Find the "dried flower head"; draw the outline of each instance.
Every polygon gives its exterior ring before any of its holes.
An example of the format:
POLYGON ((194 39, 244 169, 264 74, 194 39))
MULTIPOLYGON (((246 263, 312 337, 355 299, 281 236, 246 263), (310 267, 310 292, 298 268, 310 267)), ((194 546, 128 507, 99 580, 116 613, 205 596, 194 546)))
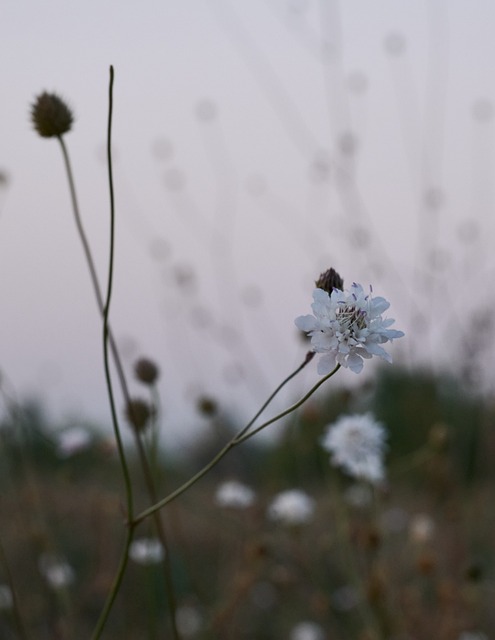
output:
POLYGON ((159 376, 159 369, 157 365, 151 360, 147 358, 140 358, 135 364, 134 371, 137 379, 144 384, 151 386, 156 382, 159 376))
POLYGON ((207 396, 203 396, 197 400, 197 408, 199 413, 206 417, 211 417, 215 416, 218 412, 218 407, 217 402, 212 398, 207 396))
POLYGON ((292 489, 277 494, 270 504, 268 510, 268 516, 271 520, 280 522, 286 525, 293 526, 301 525, 311 520, 313 516, 315 508, 315 501, 303 491, 298 489, 292 489))
POLYGON ((31 107, 31 119, 36 130, 40 136, 48 138, 53 137, 59 137, 70 131, 73 121, 73 116, 72 112, 66 103, 57 95, 53 93, 43 92, 35 100, 31 107))
POLYGON ((149 403, 141 399, 137 398, 129 401, 126 406, 125 413, 126 418, 133 429, 137 432, 142 432, 147 427, 149 422, 154 415, 154 409, 149 403))
POLYGON ((326 272, 322 273, 316 281, 315 284, 316 287, 325 291, 330 295, 334 289, 343 290, 343 280, 339 274, 333 268, 329 268, 326 272))

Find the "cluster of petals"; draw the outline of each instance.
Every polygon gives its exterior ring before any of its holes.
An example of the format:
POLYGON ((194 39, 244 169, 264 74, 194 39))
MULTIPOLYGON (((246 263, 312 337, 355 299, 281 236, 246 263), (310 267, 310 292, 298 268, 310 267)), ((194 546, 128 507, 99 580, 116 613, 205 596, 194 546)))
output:
POLYGON ((388 301, 382 297, 372 297, 371 292, 366 293, 361 285, 354 283, 349 290, 343 291, 334 288, 330 294, 325 290, 317 288, 313 293, 312 315, 299 316, 295 321, 296 326, 310 336, 313 350, 317 353, 323 354, 318 363, 318 374, 325 375, 330 373, 337 364, 350 369, 358 374, 363 368, 363 360, 377 356, 391 363, 391 357, 381 345, 396 338, 402 337, 404 332, 388 328, 394 323, 394 319, 383 319, 382 314, 390 306, 388 301))
POLYGON ((369 414, 344 415, 328 427, 322 439, 321 444, 331 455, 332 462, 346 473, 352 477, 368 481, 374 484, 380 483, 385 477, 383 460, 386 434, 384 427, 369 414))

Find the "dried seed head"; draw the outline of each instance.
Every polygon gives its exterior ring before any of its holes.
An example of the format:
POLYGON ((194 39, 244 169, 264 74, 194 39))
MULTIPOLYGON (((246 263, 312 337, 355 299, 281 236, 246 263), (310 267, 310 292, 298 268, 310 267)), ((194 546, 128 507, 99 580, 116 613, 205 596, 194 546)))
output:
POLYGON ((218 411, 218 407, 216 401, 212 398, 207 396, 203 396, 198 399, 197 404, 197 409, 199 413, 206 417, 212 417, 216 415, 218 411))
POLYGON ((330 294, 332 293, 333 289, 343 290, 343 280, 337 272, 332 268, 330 268, 325 272, 321 274, 315 283, 316 287, 325 291, 330 294))
POLYGON ((144 384, 151 386, 156 382, 159 376, 159 368, 154 362, 149 359, 145 358, 141 358, 135 363, 134 370, 137 379, 144 384))
POLYGON ((70 131, 73 121, 73 116, 72 112, 65 102, 60 97, 53 93, 43 92, 35 100, 31 107, 31 119, 36 130, 40 136, 48 138, 53 137, 58 137, 70 131))
POLYGON ((149 422, 154 415, 154 408, 147 402, 141 399, 137 398, 135 399, 131 399, 127 404, 125 411, 125 416, 132 428, 138 433, 144 431, 148 425, 149 422))

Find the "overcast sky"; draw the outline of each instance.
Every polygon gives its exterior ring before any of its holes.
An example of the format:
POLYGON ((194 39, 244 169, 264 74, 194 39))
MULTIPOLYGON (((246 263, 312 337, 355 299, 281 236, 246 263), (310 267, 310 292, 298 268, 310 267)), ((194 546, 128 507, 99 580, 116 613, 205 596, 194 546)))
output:
MULTIPOLYGON (((76 115, 74 129, 66 138, 74 168, 80 204, 102 281, 106 279, 109 207, 104 155, 109 64, 115 65, 114 130, 117 227, 115 290, 111 321, 129 369, 141 354, 154 358, 162 369, 160 390, 169 428, 184 429, 198 420, 190 410, 199 394, 214 394, 227 406, 254 410, 305 353, 294 326, 294 317, 309 312, 313 282, 320 271, 335 265, 348 284, 357 281, 390 299, 397 327, 408 331, 403 344, 391 348, 400 360, 456 361, 472 322, 468 314, 493 306, 493 237, 495 5, 488 0, 373 1, 357 0, 236 0, 43 2, 3 0, 0 12, 0 173, 0 298, 2 304, 0 370, 21 397, 40 396, 56 421, 87 419, 109 424, 101 351, 101 326, 73 220, 59 145, 36 136, 29 123, 29 105, 41 90, 55 91, 68 100, 76 115), (467 304, 465 291, 476 282, 480 287, 467 304)), ((317 378, 314 366, 284 401, 317 378)), ((355 375, 342 371, 342 383, 355 375)))

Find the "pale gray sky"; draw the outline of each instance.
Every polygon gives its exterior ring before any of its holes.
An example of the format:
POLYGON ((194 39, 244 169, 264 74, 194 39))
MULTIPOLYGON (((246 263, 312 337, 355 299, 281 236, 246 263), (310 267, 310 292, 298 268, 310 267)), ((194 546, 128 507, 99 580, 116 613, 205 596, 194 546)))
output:
MULTIPOLYGON (((66 98, 76 113, 75 128, 67 137, 83 215, 103 280, 106 275, 108 196, 104 159, 109 64, 116 67, 114 137, 116 150, 117 260, 112 324, 130 365, 139 354, 154 357, 163 370, 161 390, 170 427, 192 420, 187 410, 198 393, 218 394, 228 405, 254 409, 304 355, 292 319, 309 311, 313 279, 330 264, 338 268, 346 280, 370 284, 393 303, 390 313, 408 336, 391 350, 408 360, 413 352, 427 359, 432 352, 453 357, 470 322, 463 319, 478 303, 457 303, 459 293, 477 281, 479 306, 493 304, 493 212, 495 5, 486 1, 289 0, 87 1, 83 2, 3 0, 0 12, 0 167, 11 179, 0 195, 0 297, 3 311, 0 338, 0 369, 22 396, 34 393, 42 397, 55 417, 81 416, 109 423, 101 353, 100 324, 75 228, 58 144, 35 136, 28 119, 29 104, 41 90, 56 91, 66 98), (415 316, 422 311, 428 330, 415 316), (435 278, 425 261, 437 268, 435 278), (177 272, 185 284, 177 286, 177 272)), ((305 385, 316 378, 315 366, 307 373, 305 385)), ((353 380, 353 373, 341 372, 342 381, 353 380)))

